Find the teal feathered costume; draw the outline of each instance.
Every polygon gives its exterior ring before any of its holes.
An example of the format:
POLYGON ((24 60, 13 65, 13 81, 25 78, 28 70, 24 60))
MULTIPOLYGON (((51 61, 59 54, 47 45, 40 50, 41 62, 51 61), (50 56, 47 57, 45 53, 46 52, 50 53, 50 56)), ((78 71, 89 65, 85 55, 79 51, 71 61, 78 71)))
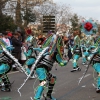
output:
POLYGON ((37 75, 40 82, 39 86, 37 87, 36 92, 34 98, 34 100, 40 100, 42 94, 46 84, 47 84, 48 81, 48 89, 47 94, 45 98, 45 100, 57 100, 50 94, 52 94, 53 88, 55 84, 56 80, 56 76, 55 76, 49 72, 52 70, 53 65, 55 62, 55 61, 61 66, 65 66, 67 63, 67 61, 63 59, 63 44, 61 36, 54 34, 55 35, 50 34, 47 38, 42 46, 42 48, 34 48, 34 50, 36 50, 40 51, 40 53, 46 48, 48 48, 41 58, 40 60, 39 58, 39 63, 36 65, 35 70, 37 75))

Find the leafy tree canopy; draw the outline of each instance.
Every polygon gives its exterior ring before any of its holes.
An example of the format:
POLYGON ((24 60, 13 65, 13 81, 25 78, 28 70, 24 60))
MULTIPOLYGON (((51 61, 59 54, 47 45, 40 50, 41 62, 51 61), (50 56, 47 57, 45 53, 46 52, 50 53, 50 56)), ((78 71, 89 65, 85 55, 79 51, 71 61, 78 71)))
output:
POLYGON ((14 22, 13 18, 9 17, 11 16, 2 15, 1 17, 0 15, 0 31, 4 31, 8 29, 14 32, 17 27, 14 22))
POLYGON ((27 21, 27 24, 31 22, 35 22, 36 20, 36 15, 29 9, 28 9, 23 17, 23 19, 27 21))

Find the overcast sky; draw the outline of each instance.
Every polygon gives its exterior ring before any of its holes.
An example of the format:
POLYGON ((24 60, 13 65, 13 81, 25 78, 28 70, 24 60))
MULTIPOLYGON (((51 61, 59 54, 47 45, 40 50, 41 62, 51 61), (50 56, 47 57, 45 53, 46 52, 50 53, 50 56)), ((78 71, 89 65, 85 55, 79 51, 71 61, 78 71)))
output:
POLYGON ((68 6, 69 4, 72 9, 73 13, 77 13, 77 14, 86 18, 87 19, 91 17, 97 20, 99 20, 100 23, 100 0, 53 0, 53 2, 57 3, 61 3, 65 4, 65 2, 68 6))

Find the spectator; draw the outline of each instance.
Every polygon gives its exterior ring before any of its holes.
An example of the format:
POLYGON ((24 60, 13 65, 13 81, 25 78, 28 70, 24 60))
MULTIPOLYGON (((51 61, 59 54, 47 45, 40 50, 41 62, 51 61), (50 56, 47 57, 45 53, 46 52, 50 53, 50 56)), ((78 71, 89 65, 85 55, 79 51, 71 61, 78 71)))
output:
POLYGON ((1 32, 0 34, 0 38, 1 40, 0 41, 2 42, 2 46, 3 44, 9 52, 11 52, 13 48, 11 44, 10 45, 10 40, 8 39, 7 34, 6 32, 2 32, 4 33, 4 36, 1 32))
POLYGON ((22 39, 21 32, 20 31, 15 32, 18 34, 18 38, 22 43, 22 39))
MULTIPOLYGON (((14 48, 12 52, 13 56, 15 56, 15 59, 16 57, 21 64, 21 48, 22 44, 19 38, 19 34, 18 33, 14 33, 12 39, 12 44, 14 48)), ((17 70, 15 66, 14 66, 13 70, 16 71, 17 70)))
POLYGON ((26 42, 25 44, 24 40, 21 48, 21 63, 23 66, 26 60, 27 59, 25 54, 27 50, 26 46, 26 42))
POLYGON ((7 36, 8 34, 8 38, 10 41, 11 46, 12 44, 12 39, 11 41, 12 35, 12 33, 8 33, 7 36))
POLYGON ((7 29, 6 31, 7 33, 11 33, 10 29, 7 29))
POLYGON ((25 31, 21 31, 21 35, 22 41, 23 43, 26 37, 25 35, 25 31))
POLYGON ((6 46, 11 46, 11 45, 10 41, 8 37, 8 33, 7 32, 3 32, 3 41, 8 45, 6 46))
POLYGON ((71 47, 73 47, 74 43, 74 38, 71 34, 71 36, 69 36, 68 47, 68 56, 69 60, 72 59, 71 47))

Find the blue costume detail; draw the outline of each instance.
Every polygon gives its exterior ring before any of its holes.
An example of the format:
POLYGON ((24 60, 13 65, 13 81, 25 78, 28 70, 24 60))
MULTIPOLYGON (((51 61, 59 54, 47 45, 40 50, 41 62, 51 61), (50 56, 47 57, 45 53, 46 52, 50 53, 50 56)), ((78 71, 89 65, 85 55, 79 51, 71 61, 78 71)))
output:
POLYGON ((39 80, 45 80, 47 76, 46 75, 47 72, 46 71, 44 68, 38 68, 36 69, 36 73, 38 76, 39 80))
POLYGON ((11 46, 7 46, 6 49, 9 51, 13 50, 14 48, 12 45, 11 46))
POLYGON ((36 100, 40 100, 40 96, 41 96, 44 89, 44 86, 38 86, 37 91, 34 98, 36 100))
POLYGON ((35 62, 35 58, 31 58, 26 61, 26 65, 30 66, 31 65, 35 62))
POLYGON ((5 72, 8 72, 10 68, 9 65, 5 64, 2 64, 0 67, 0 74, 5 74, 5 72))

